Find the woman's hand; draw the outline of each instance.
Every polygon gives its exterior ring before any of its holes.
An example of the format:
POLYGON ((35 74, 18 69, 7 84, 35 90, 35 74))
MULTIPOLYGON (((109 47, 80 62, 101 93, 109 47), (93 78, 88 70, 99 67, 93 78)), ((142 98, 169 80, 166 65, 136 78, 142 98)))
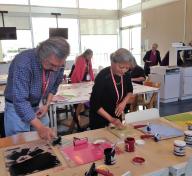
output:
POLYGON ((36 113, 37 118, 39 118, 39 119, 43 117, 48 111, 48 106, 46 105, 42 105, 42 107, 41 105, 36 113))
POLYGON ((119 129, 123 129, 125 127, 119 119, 115 118, 112 118, 114 119, 110 122, 117 127, 119 129))
POLYGON ((122 102, 118 104, 115 110, 115 115, 118 117, 123 113, 126 105, 127 104, 126 101, 122 101, 122 102))

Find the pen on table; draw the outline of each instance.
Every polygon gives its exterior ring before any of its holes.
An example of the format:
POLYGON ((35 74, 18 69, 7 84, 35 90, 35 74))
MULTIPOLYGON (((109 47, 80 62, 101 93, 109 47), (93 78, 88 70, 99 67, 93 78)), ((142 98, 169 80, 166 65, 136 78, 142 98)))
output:
POLYGON ((115 150, 115 148, 117 144, 117 141, 113 146, 111 152, 112 154, 115 150))

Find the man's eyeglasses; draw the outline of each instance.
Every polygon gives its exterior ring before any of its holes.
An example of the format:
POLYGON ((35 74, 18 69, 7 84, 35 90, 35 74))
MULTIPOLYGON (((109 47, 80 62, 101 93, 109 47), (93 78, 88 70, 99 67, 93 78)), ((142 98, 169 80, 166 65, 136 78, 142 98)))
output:
POLYGON ((54 63, 52 63, 48 60, 47 59, 50 69, 51 69, 55 71, 60 69, 64 69, 65 68, 65 64, 61 65, 57 65, 54 63))

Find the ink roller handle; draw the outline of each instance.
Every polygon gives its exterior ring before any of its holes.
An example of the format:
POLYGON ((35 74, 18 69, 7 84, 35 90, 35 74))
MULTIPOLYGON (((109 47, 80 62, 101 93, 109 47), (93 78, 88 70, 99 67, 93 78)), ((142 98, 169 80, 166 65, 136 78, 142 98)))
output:
POLYGON ((99 169, 96 169, 96 172, 102 175, 107 176, 114 176, 111 172, 99 169))
POLYGON ((134 129, 142 128, 148 126, 145 124, 141 125, 143 124, 139 125, 134 125, 134 127, 133 125, 134 129))
POLYGON ((88 138, 87 137, 85 138, 78 138, 74 137, 73 142, 74 147, 75 146, 84 145, 82 144, 87 144, 88 142, 88 138))
POLYGON ((143 134, 145 135, 141 135, 140 138, 143 139, 153 138, 154 136, 155 135, 147 134, 143 134))

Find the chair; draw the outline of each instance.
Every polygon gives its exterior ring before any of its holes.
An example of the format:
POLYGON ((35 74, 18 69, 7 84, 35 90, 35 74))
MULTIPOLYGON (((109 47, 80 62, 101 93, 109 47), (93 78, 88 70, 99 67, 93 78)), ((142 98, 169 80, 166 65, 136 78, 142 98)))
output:
POLYGON ((127 123, 131 123, 145 120, 158 118, 160 117, 159 113, 159 109, 155 108, 151 108, 151 109, 142 110, 134 112, 132 112, 125 114, 125 122, 127 123))
POLYGON ((191 176, 192 174, 192 157, 190 157, 188 161, 188 162, 181 163, 173 166, 169 167, 169 171, 172 176, 183 176, 183 175, 187 176, 191 176))
MULTIPOLYGON (((153 92, 150 98, 151 99, 147 99, 147 95, 137 95, 136 98, 136 104, 137 108, 135 109, 138 109, 138 106, 143 106, 143 109, 147 109, 154 108, 157 106, 158 93, 157 92, 153 92)), ((159 82, 155 82, 157 83, 150 81, 152 80, 146 80, 143 84, 143 85, 157 88, 160 88, 161 84, 159 82)))
POLYGON ((73 112, 73 108, 72 105, 66 105, 62 108, 56 108, 56 114, 58 115, 62 113, 66 113, 66 118, 68 118, 68 113, 70 112, 72 116, 73 112))
POLYGON ((157 171, 152 172, 147 174, 141 175, 144 176, 169 176, 169 169, 168 168, 165 168, 161 169, 157 171))
POLYGON ((190 157, 187 163, 185 170, 185 176, 191 176, 192 174, 192 157, 190 157))

